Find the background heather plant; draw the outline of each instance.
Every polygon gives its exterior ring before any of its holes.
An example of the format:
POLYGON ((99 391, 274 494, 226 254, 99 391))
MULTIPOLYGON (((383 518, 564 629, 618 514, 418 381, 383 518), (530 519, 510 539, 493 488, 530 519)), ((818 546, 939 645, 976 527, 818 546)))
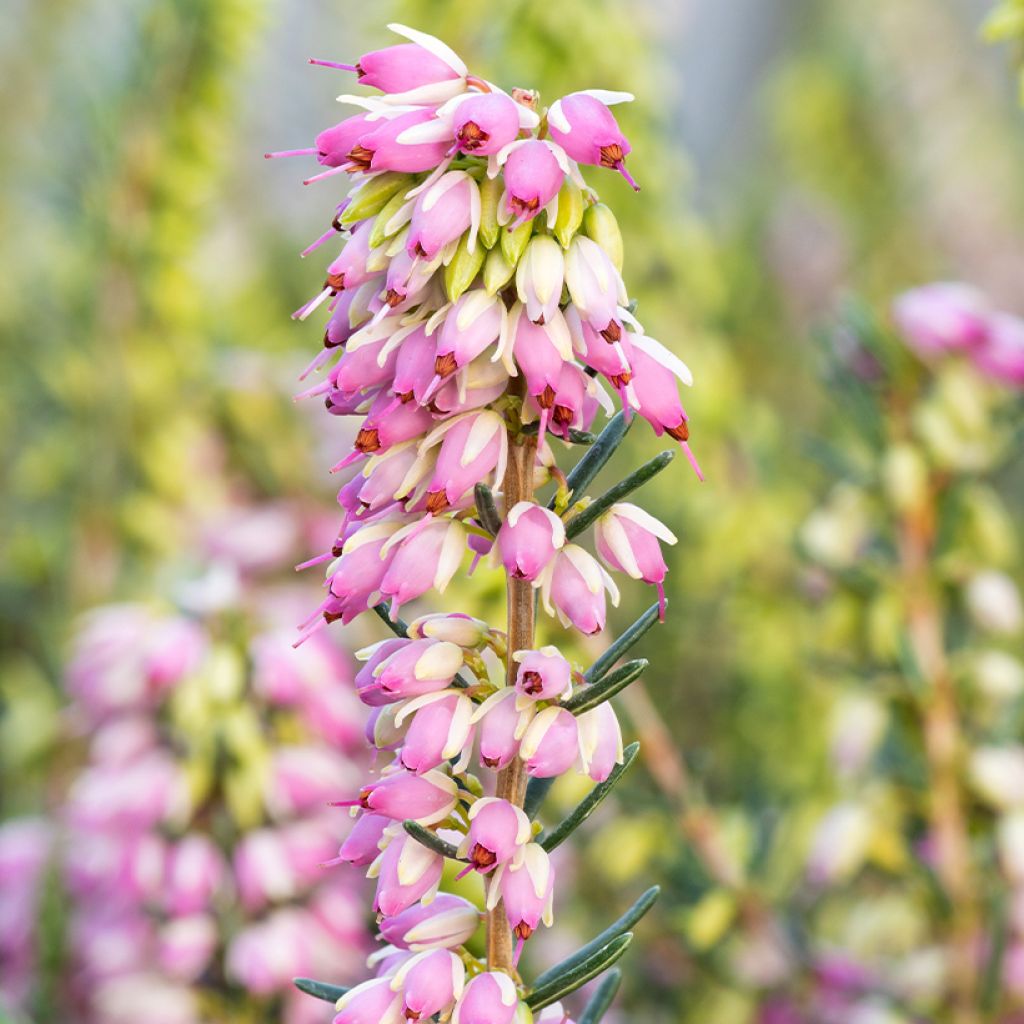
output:
MULTIPOLYGON (((332 549, 307 564, 326 563, 326 599, 302 627, 301 646, 328 623, 374 610, 396 635, 364 650, 355 688, 372 711, 367 738, 392 761, 341 805, 351 807, 358 823, 338 858, 369 867, 382 934, 391 943, 370 961, 376 976, 348 991, 305 978, 297 983, 309 994, 337 1002, 337 1024, 450 1015, 455 1022, 509 1021, 538 1010, 561 1020, 560 1000, 617 962, 633 938, 630 928, 654 902, 656 887, 585 948, 526 983, 517 970, 523 946, 541 924, 551 925, 558 886, 549 854, 597 807, 636 755, 638 744, 625 749, 610 698, 642 674, 646 660, 616 664, 664 612, 665 563, 659 545, 677 540, 664 525, 624 498, 671 462, 670 448, 594 499, 586 490, 638 416, 678 442, 699 474, 676 381, 692 382, 687 366, 643 330, 622 281, 622 241, 614 216, 584 179, 580 163, 617 170, 637 189, 624 163, 631 148, 609 108, 633 97, 599 90, 571 94, 545 108, 531 89, 504 91, 477 76, 439 39, 393 24, 410 42, 364 55, 352 64, 310 61, 351 73, 383 96, 341 95, 363 111, 320 133, 313 146, 267 156, 313 156, 328 169, 307 178, 307 185, 347 173, 356 185, 334 211, 330 229, 303 251, 307 257, 341 233, 342 251, 327 267, 323 288, 293 314, 299 321, 326 307, 324 349, 303 373, 326 372, 303 396, 322 395, 331 414, 361 418, 351 451, 336 462, 344 520, 332 549), (576 541, 592 526, 606 567, 659 587, 659 600, 585 672, 553 646, 538 647, 535 608, 588 635, 605 628, 607 595, 617 603, 618 588, 603 565, 576 541), (506 572, 507 619, 504 631, 464 613, 424 615, 406 624, 399 608, 448 584, 470 555, 506 572), (472 905, 436 895, 448 860, 485 878, 486 940, 482 956, 470 951, 477 917, 472 905), (574 769, 598 784, 564 821, 546 830, 535 820, 553 779, 574 769), (555 446, 590 448, 567 474, 556 462, 555 446), (597 438, 588 431, 600 409, 613 413, 612 392, 622 406, 597 438), (494 776, 480 780, 473 761, 494 776)), ((617 971, 603 981, 581 1019, 599 1020, 619 985, 617 971)))

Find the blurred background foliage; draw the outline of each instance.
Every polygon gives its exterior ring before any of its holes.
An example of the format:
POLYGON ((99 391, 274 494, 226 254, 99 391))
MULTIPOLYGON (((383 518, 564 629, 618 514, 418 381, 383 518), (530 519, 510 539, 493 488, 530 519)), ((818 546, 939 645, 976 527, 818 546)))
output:
MULTIPOLYGON (((345 59, 390 41, 382 26, 395 19, 442 36, 485 78, 540 89, 545 100, 586 85, 633 91, 638 101, 620 115, 634 148, 639 197, 610 173, 594 183, 619 216, 626 242, 626 280, 650 331, 686 359, 698 380, 687 405, 708 483, 699 486, 681 466, 648 484, 644 503, 680 535, 669 574, 670 623, 648 637, 646 690, 630 690, 623 711, 645 741, 645 764, 627 781, 630 815, 590 829, 578 857, 588 880, 577 926, 593 931, 650 877, 668 889, 637 957, 622 1006, 648 1020, 752 1021, 764 1008, 757 984, 739 985, 710 954, 737 925, 773 921, 766 907, 788 897, 801 874, 815 823, 834 796, 825 724, 836 690, 822 659, 823 610, 811 600, 796 536, 841 473, 821 444, 843 427, 813 328, 832 320, 843 297, 854 292, 881 311, 899 289, 939 276, 971 279, 1007 309, 1024 312, 1024 147, 1012 65, 1024 35, 1024 8, 1015 0, 991 7, 980 0, 643 0, 511 0, 498 6, 459 0, 287 3, 281 0, 15 0, 1 23, 0 332, 3 338, 0 685, 4 815, 33 810, 53 787, 60 668, 73 615, 100 601, 152 592, 157 567, 191 559, 196 531, 239 501, 311 498, 330 511, 333 442, 289 398, 291 383, 318 339, 287 319, 318 272, 295 256, 318 232, 334 179, 303 190, 295 164, 261 161, 264 150, 306 145, 316 130, 339 117, 331 98, 348 86, 338 74, 304 65, 309 55, 345 59), (978 36, 987 15, 986 34, 1012 45, 989 48, 978 36)), ((451 596, 500 614, 496 579, 480 573, 451 596)), ((613 624, 630 623, 651 598, 629 586, 613 624)), ((619 457, 619 468, 658 450, 637 430, 619 457)), ((1021 474, 1008 470, 998 483, 1019 510, 1021 474)))

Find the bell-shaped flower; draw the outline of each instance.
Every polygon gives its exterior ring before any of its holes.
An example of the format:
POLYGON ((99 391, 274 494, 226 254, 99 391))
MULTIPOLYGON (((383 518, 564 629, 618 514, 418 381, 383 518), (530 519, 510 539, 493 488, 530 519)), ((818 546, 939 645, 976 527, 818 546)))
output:
POLYGON ((616 765, 623 763, 624 757, 622 734, 618 719, 610 703, 605 701, 593 709, 578 716, 577 721, 579 735, 580 763, 582 770, 594 781, 599 783, 606 780, 616 765))
POLYGON ((328 577, 330 593, 341 602, 342 611, 340 616, 346 624, 369 606, 371 596, 377 593, 391 563, 391 553, 382 553, 384 545, 401 527, 401 523, 373 523, 365 526, 350 536, 344 543, 341 556, 332 564, 328 577))
POLYGON ((536 650, 521 650, 514 653, 511 658, 518 664, 515 686, 519 692, 532 700, 556 700, 562 697, 571 686, 572 669, 570 664, 554 646, 546 646, 536 650))
POLYGON ((404 339, 399 347, 392 387, 393 394, 403 403, 414 402, 421 405, 426 402, 428 391, 434 376, 434 366, 436 354, 436 340, 427 335, 421 324, 416 330, 404 339))
POLYGON ((971 350, 984 343, 989 334, 991 306, 983 294, 971 286, 956 282, 937 282, 907 291, 898 297, 892 306, 893 319, 908 344, 920 354, 926 356, 961 350, 971 350))
POLYGON ((265 797, 267 809, 278 819, 306 812, 315 806, 321 805, 351 784, 352 764, 342 753, 321 745, 308 744, 304 745, 283 745, 276 748, 271 755, 270 774, 265 797))
POLYGON ((521 739, 519 756, 525 761, 528 774, 538 778, 551 778, 567 772, 576 762, 579 756, 579 733, 577 721, 571 712, 556 706, 549 706, 538 712, 530 721, 521 739))
POLYGON ((397 444, 421 436, 434 422, 428 411, 412 403, 399 405, 395 409, 393 399, 385 390, 375 401, 357 434, 354 447, 357 452, 368 454, 385 451, 397 444))
POLYGON ((569 168, 563 151, 546 140, 528 139, 514 142, 505 148, 497 157, 498 162, 503 164, 505 187, 505 201, 506 211, 513 219, 513 226, 517 226, 535 216, 556 198, 569 168))
POLYGON ((337 858, 327 863, 331 865, 338 863, 346 862, 355 866, 365 866, 371 864, 379 855, 385 828, 391 823, 391 819, 384 815, 367 812, 361 812, 350 832, 339 848, 337 858))
POLYGON ((469 941, 478 928, 481 920, 479 909, 465 898, 442 892, 428 904, 417 904, 394 916, 384 919, 380 924, 380 935, 383 940, 400 949, 419 951, 438 948, 454 948, 469 941))
POLYGON ((481 216, 481 197, 476 181, 463 170, 447 172, 416 198, 406 242, 407 253, 411 256, 418 256, 427 261, 433 261, 446 246, 460 238, 465 231, 470 231, 468 243, 470 253, 474 249, 481 216))
POLYGON ((567 544, 556 555, 543 574, 541 580, 541 593, 544 606, 549 615, 557 614, 566 629, 571 625, 587 634, 599 633, 604 627, 606 617, 605 590, 610 594, 613 604, 618 605, 619 593, 614 582, 593 556, 577 545, 567 544))
POLYGON ((702 476, 687 443, 689 436, 688 420, 679 397, 676 379, 688 384, 692 383, 692 377, 685 365, 654 340, 642 335, 630 334, 633 349, 631 359, 633 373, 632 384, 637 401, 635 408, 652 426, 657 437, 667 433, 679 442, 698 475, 702 476))
POLYGON ((490 634, 490 628, 486 622, 463 613, 431 613, 419 617, 409 624, 408 635, 413 638, 443 640, 455 643, 466 649, 476 648, 483 644, 490 634))
POLYGON ((440 117, 449 116, 456 145, 461 152, 482 156, 495 155, 506 145, 516 140, 521 129, 535 126, 539 120, 535 112, 516 102, 506 94, 498 92, 467 95, 449 102, 450 111, 439 112, 440 117))
POLYGON ((482 288, 468 290, 446 311, 439 332, 435 362, 436 384, 468 364, 492 345, 496 343, 506 328, 507 315, 504 304, 498 296, 491 296, 482 288))
POLYGON ((340 802, 338 806, 345 806, 351 803, 399 821, 410 819, 427 826, 444 820, 453 811, 458 801, 458 785, 451 777, 438 770, 428 771, 418 775, 402 770, 398 770, 364 787, 361 791, 358 801, 340 802))
POLYGON ((442 418, 477 409, 494 402, 503 396, 507 389, 510 375, 503 365, 484 353, 473 360, 444 382, 434 395, 429 404, 431 411, 442 418))
POLYGON ((394 654, 402 650, 408 645, 409 641, 396 637, 392 637, 355 652, 358 659, 366 662, 355 675, 354 682, 357 692, 361 694, 366 691, 376 690, 380 688, 378 681, 379 670, 383 663, 394 654))
POLYGON ((523 944, 533 933, 541 922, 550 927, 553 917, 554 870, 547 852, 537 843, 529 843, 512 862, 504 866, 492 882, 488 894, 488 908, 493 909, 501 897, 508 923, 518 940, 516 955, 517 960, 523 944))
POLYGON ((333 1019, 333 1024, 403 1024, 402 996, 392 990, 389 979, 381 978, 367 980, 348 990, 337 1002, 338 1012, 333 1019))
POLYGON ((509 765, 519 752, 519 728, 522 715, 516 706, 516 690, 511 687, 503 687, 487 698, 475 711, 474 720, 478 722, 479 753, 481 765, 496 771, 509 765))
POLYGON ((489 481, 500 482, 504 476, 508 447, 506 426, 503 417, 490 409, 461 415, 447 421, 430 433, 421 446, 421 452, 439 443, 440 447, 433 475, 428 488, 427 510, 436 515, 450 506, 458 507, 467 496, 471 495, 476 484, 489 481))
POLYGON ((392 26, 395 31, 416 41, 391 46, 363 54, 354 65, 349 66, 317 61, 312 62, 354 71, 357 75, 359 84, 377 89, 385 93, 404 93, 427 86, 462 79, 466 73, 465 66, 446 45, 433 37, 398 26, 392 26))
POLYGON ((624 408, 636 407, 636 399, 630 387, 632 378, 631 357, 632 347, 627 334, 622 332, 618 340, 611 341, 593 328, 590 323, 583 319, 576 308, 571 304, 565 309, 565 318, 569 329, 574 351, 582 364, 604 375, 620 394, 624 408))
POLYGON ((487 971, 476 975, 466 984, 463 994, 456 1004, 450 1024, 512 1024, 517 1012, 518 998, 516 987, 511 977, 501 971, 487 971))
MULTIPOLYGON (((320 132, 316 137, 314 146, 318 162, 325 167, 339 167, 348 163, 348 154, 357 144, 359 139, 377 127, 379 118, 371 113, 361 113, 348 118, 320 132)), ((283 154, 267 154, 268 157, 282 155, 283 154)))
POLYGON ((472 720, 476 705, 460 689, 430 694, 411 700, 402 707, 396 716, 396 725, 401 726, 411 714, 412 718, 405 736, 400 755, 402 764, 411 771, 421 773, 437 767, 446 761, 459 755, 467 763, 471 753, 474 728, 472 720))
POLYGON ((368 872, 368 877, 377 878, 377 886, 373 905, 375 910, 387 917, 403 912, 422 899, 430 899, 437 891, 443 870, 444 858, 402 832, 393 837, 368 872))
POLYGON ((438 949, 420 953, 403 963, 392 979, 391 986, 393 990, 402 994, 404 1015, 407 1020, 425 1020, 437 1015, 446 1016, 464 990, 465 978, 465 966, 458 956, 446 949, 438 949))
POLYGON ((555 101, 548 110, 548 124, 551 138, 560 145, 571 158, 582 164, 607 167, 619 171, 634 189, 638 191, 638 186, 626 169, 623 161, 631 148, 608 107, 616 103, 632 101, 632 94, 602 90, 586 90, 570 94, 555 101))
POLYGON ((514 578, 532 581, 537 579, 556 554, 565 544, 565 527, 561 519, 547 508, 530 501, 516 503, 509 511, 496 537, 498 553, 507 573, 514 578))
POLYGON ((396 615, 400 607, 431 589, 443 593, 460 564, 466 548, 466 530, 458 520, 428 518, 396 532, 383 547, 382 552, 385 556, 394 550, 394 557, 381 582, 380 590, 383 596, 390 598, 392 618, 396 615))
POLYGON ((559 309, 565 270, 565 261, 561 245, 551 235, 534 235, 528 243, 516 269, 515 281, 518 298, 523 304, 530 321, 537 323, 548 323, 559 309))
POLYGON ((577 234, 571 243, 565 257, 565 281, 573 303, 580 316, 598 332, 606 331, 611 323, 619 318, 619 307, 627 305, 628 299, 621 276, 608 255, 596 242, 582 234, 577 234))
POLYGON ((482 873, 488 873, 496 867, 509 861, 532 837, 531 822, 522 809, 503 799, 485 797, 477 800, 469 811, 470 825, 466 836, 459 848, 459 855, 468 858, 472 867, 482 873))
POLYGON ((660 617, 664 618, 665 601, 664 580, 668 570, 661 551, 660 541, 673 546, 677 541, 675 535, 662 523, 641 508, 631 503, 616 503, 599 518, 595 527, 595 540, 598 553, 610 568, 656 586, 658 590, 660 617))
POLYGON ((235 877, 242 905, 249 911, 258 910, 266 904, 291 898, 296 893, 297 879, 282 837, 278 832, 264 827, 247 833, 235 847, 233 863, 235 877))
POLYGON ((410 128, 434 120, 434 111, 420 107, 391 117, 381 119, 371 131, 361 136, 348 155, 349 167, 354 170, 375 172, 388 171, 415 173, 433 169, 445 159, 447 147, 444 143, 432 142, 409 144, 399 141, 399 137, 410 128))
POLYGON ((161 928, 157 938, 156 959, 162 971, 174 978, 186 981, 194 981, 205 971, 212 959, 218 945, 218 931, 216 919, 208 914, 195 914, 173 917, 161 928))
POLYGON ((401 493, 400 487, 419 461, 418 447, 413 441, 391 447, 387 452, 370 459, 363 473, 356 477, 353 482, 355 492, 354 496, 358 510, 376 511, 392 504, 401 493))
POLYGON ((368 221, 359 225, 354 229, 350 238, 346 242, 339 256, 328 265, 325 286, 335 291, 354 288, 373 277, 375 272, 368 267, 369 255, 369 239, 373 224, 368 221))
POLYGON ((168 912, 173 916, 194 914, 206 910, 226 879, 226 864, 220 851, 209 837, 200 833, 190 833, 180 840, 171 848, 166 867, 164 899, 168 912))
POLYGON ((458 645, 443 641, 426 639, 408 641, 373 670, 376 683, 384 693, 396 699, 413 697, 446 689, 463 664, 463 651, 458 645))
POLYGON ((982 372, 1000 383, 1019 390, 1024 387, 1024 319, 1004 313, 995 313, 991 318, 988 339, 971 354, 975 366, 982 372))

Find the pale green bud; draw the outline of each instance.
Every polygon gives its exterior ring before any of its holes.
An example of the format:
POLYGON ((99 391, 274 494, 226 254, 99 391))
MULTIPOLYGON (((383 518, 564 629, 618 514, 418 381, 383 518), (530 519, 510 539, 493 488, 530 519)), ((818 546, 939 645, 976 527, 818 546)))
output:
POLYGON ((397 194, 403 197, 407 191, 413 187, 414 179, 410 174, 394 172, 386 172, 368 180, 352 194, 352 200, 343 212, 339 220, 342 225, 347 226, 380 213, 397 194))
POLYGON ((501 250, 507 262, 513 266, 517 265, 532 235, 533 229, 533 220, 528 220, 514 230, 502 229, 500 236, 501 250))
POLYGON ((444 274, 445 289, 449 299, 454 302, 471 286, 483 264, 486 251, 478 239, 471 253, 468 248, 469 231, 460 238, 456 252, 450 263, 445 267, 444 274))
POLYGON ((585 203, 582 192, 578 185, 567 176, 558 194, 558 211, 554 226, 553 233, 563 248, 568 248, 571 241, 583 222, 585 203))
POLYGON ((499 204, 504 188, 504 179, 499 176, 492 179, 487 177, 481 182, 479 187, 481 202, 481 220, 478 235, 485 248, 492 249, 497 242, 501 231, 497 218, 499 204))
POLYGON ((483 283, 488 294, 495 295, 512 279, 515 269, 505 258, 500 247, 491 250, 487 255, 483 269, 483 283))
POLYGON ((369 245, 371 249, 378 247, 388 238, 392 237, 399 232, 404 225, 405 221, 395 219, 397 214, 408 201, 405 195, 405 191, 397 191, 386 203, 377 215, 369 237, 369 245))
POLYGON ((603 249, 618 271, 622 272, 624 257, 624 249, 622 236, 616 217, 610 208, 603 203, 596 203, 589 206, 584 212, 582 225, 584 233, 603 249))
POLYGON ((907 443, 894 444, 885 454, 882 469, 882 475, 885 491, 889 500, 897 511, 907 513, 922 509, 927 500, 928 494, 928 466, 920 450, 914 445, 907 443))

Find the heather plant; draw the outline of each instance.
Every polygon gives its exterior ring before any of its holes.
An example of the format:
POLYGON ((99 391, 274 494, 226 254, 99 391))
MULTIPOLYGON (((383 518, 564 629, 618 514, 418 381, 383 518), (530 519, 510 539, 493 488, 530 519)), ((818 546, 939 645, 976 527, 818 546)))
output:
MULTIPOLYGON (((304 257, 341 236, 342 250, 328 265, 323 287, 293 315, 300 321, 327 309, 323 348, 304 373, 325 372, 303 395, 323 397, 329 414, 359 418, 351 450, 336 462, 344 519, 333 547, 308 564, 326 564, 326 598, 302 626, 299 647, 332 622, 374 611, 396 635, 364 649, 355 689, 372 711, 366 737, 388 763, 343 801, 357 821, 338 858, 369 869, 383 947, 371 960, 374 976, 349 990, 302 978, 300 989, 338 1004, 337 1023, 442 1017, 465 1022, 569 1018, 560 1001, 616 963, 658 891, 652 887, 617 921, 579 951, 528 981, 518 973, 520 953, 539 926, 552 924, 557 883, 550 855, 604 799, 635 757, 638 744, 625 748, 611 698, 640 676, 647 661, 618 662, 665 612, 663 543, 675 543, 671 530, 625 498, 672 461, 669 449, 594 498, 587 491, 637 417, 678 442, 698 473, 677 382, 691 383, 686 365, 643 330, 622 281, 623 246, 614 216, 585 181, 579 165, 605 167, 638 187, 625 163, 631 149, 610 108, 633 97, 595 89, 566 95, 545 108, 531 89, 505 90, 473 74, 444 42, 395 24, 407 42, 363 55, 353 65, 313 59, 379 92, 339 97, 362 111, 319 133, 312 146, 270 155, 315 158, 323 168, 306 179, 309 184, 347 175, 355 185, 304 257), (658 601, 585 671, 561 646, 539 643, 535 612, 588 636, 604 630, 607 598, 619 600, 612 571, 656 586, 658 601), (502 631, 465 612, 423 614, 407 624, 402 607, 446 586, 469 558, 506 573, 507 621, 502 631), (597 783, 580 806, 547 829, 536 820, 553 779, 574 770, 597 783), (474 943, 481 915, 474 903, 439 889, 450 863, 484 882, 485 945, 474 943), (568 473, 558 466, 555 448, 588 449, 568 473), (600 410, 612 414, 614 394, 621 408, 596 438, 589 430, 600 410), (599 560, 577 541, 592 526, 599 560)), ((604 1014, 619 984, 618 971, 607 974, 579 1018, 592 1024, 604 1014)))
POLYGON ((45 819, 15 819, 0 826, 0 877, 4 884, 0 933, 0 979, 9 1011, 97 1024, 135 1020, 141 1010, 160 1024, 187 1024, 223 1020, 307 1022, 318 1016, 290 984, 293 975, 314 972, 341 982, 354 977, 368 944, 358 879, 323 870, 337 850, 337 820, 326 801, 361 776, 363 722, 351 683, 351 656, 324 633, 295 652, 291 646, 292 618, 309 594, 268 584, 265 570, 288 556, 297 532, 291 509, 237 509, 211 526, 205 575, 178 584, 168 600, 100 606, 86 614, 77 625, 66 674, 65 740, 73 752, 67 789, 45 819), (48 921, 46 905, 60 903, 59 921, 48 921))
POLYGON ((1022 1006, 1020 887, 1021 748, 1018 738, 1024 667, 1020 659, 1024 614, 1017 582, 1019 533, 1000 492, 1000 473, 1015 454, 1024 374, 1024 322, 993 307, 979 291, 961 284, 933 284, 903 294, 893 306, 893 329, 854 309, 833 333, 829 378, 846 426, 824 454, 840 480, 800 532, 803 547, 815 564, 806 581, 819 606, 818 658, 836 686, 829 745, 834 777, 834 803, 820 821, 811 844, 803 899, 822 981, 808 1018, 791 1005, 791 1019, 849 1019, 873 1012, 894 1020, 1016 1020, 1022 1006))

